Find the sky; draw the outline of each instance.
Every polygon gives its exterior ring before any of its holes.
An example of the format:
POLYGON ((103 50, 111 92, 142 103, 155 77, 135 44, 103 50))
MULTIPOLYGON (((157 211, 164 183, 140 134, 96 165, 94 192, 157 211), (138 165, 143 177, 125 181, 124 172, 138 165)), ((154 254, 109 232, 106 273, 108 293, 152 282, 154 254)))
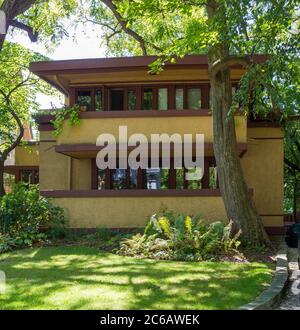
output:
MULTIPOLYGON (((45 55, 53 60, 60 60, 86 58, 94 58, 105 57, 105 47, 101 45, 101 41, 99 35, 100 30, 95 31, 91 24, 84 24, 78 23, 76 31, 72 28, 68 31, 70 38, 62 40, 61 44, 52 51, 47 50, 40 42, 32 43, 26 34, 14 31, 13 35, 9 35, 7 39, 13 42, 18 43, 27 48, 45 55), (72 37, 76 34, 76 40, 72 37)), ((39 94, 37 99, 42 109, 50 109, 52 106, 59 107, 63 105, 62 98, 53 97, 39 94)))

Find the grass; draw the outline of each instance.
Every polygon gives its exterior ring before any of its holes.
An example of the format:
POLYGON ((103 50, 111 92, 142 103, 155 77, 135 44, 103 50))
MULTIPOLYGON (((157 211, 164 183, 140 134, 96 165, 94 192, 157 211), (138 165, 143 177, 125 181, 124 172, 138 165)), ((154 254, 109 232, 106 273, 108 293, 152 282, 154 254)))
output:
POLYGON ((0 294, 0 309, 150 309, 234 309, 254 299, 271 280, 274 266, 270 263, 255 263, 205 262, 200 263, 167 261, 145 260, 122 257, 91 248, 74 246, 72 247, 47 247, 22 250, 4 254, 0 256, 0 269, 6 273, 7 281, 7 289, 5 294, 0 294))

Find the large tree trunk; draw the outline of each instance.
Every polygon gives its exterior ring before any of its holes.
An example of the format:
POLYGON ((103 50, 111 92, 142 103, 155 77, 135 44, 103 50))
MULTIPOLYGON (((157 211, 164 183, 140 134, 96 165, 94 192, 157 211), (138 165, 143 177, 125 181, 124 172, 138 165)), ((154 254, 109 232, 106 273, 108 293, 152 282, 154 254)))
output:
MULTIPOLYGON (((219 182, 228 218, 232 220, 234 224, 235 230, 241 229, 242 233, 244 239, 252 243, 269 245, 270 243, 268 236, 265 231, 260 217, 256 209, 250 192, 245 181, 237 149, 237 144, 234 117, 229 114, 232 102, 232 90, 230 78, 230 68, 224 64, 218 72, 214 71, 215 63, 225 61, 229 55, 229 47, 225 44, 216 44, 211 47, 208 56, 211 90, 213 124, 214 150, 218 170, 219 182)), ((216 12, 219 8, 213 0, 208 9, 209 18, 213 19, 216 12)))
POLYGON ((4 182, 4 161, 0 159, 0 197, 4 196, 5 195, 4 182))
MULTIPOLYGON (((295 171, 294 179, 293 194, 293 217, 295 222, 298 222, 297 213, 298 196, 298 186, 297 175, 295 171)), ((300 223, 300 220, 299 221, 300 223)))

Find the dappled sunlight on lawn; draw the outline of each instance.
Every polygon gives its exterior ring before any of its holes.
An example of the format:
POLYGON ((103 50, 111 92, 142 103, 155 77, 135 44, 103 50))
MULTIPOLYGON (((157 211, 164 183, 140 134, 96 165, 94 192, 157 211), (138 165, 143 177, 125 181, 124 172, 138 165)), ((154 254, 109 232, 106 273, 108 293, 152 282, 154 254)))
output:
POLYGON ((7 278, 7 293, 0 296, 0 309, 225 309, 236 308, 253 299, 261 292, 266 284, 270 282, 272 274, 272 265, 260 263, 243 264, 224 262, 203 262, 199 263, 167 261, 145 260, 123 257, 99 251, 91 248, 75 247, 47 247, 36 249, 28 249, 5 254, 0 257, 0 270, 5 271, 7 278))

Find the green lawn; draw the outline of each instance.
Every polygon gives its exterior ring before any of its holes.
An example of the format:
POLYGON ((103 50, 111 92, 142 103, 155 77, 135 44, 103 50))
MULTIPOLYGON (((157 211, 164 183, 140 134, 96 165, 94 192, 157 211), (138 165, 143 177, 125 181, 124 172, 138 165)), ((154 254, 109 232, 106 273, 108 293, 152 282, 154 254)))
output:
POLYGON ((0 294, 0 309, 229 309, 236 308, 250 301, 258 295, 271 280, 274 265, 259 263, 243 264, 224 262, 204 262, 200 263, 144 260, 122 257, 85 247, 46 247, 42 248, 28 249, 0 255, 0 270, 5 271, 7 278, 7 290, 5 294, 0 294))

